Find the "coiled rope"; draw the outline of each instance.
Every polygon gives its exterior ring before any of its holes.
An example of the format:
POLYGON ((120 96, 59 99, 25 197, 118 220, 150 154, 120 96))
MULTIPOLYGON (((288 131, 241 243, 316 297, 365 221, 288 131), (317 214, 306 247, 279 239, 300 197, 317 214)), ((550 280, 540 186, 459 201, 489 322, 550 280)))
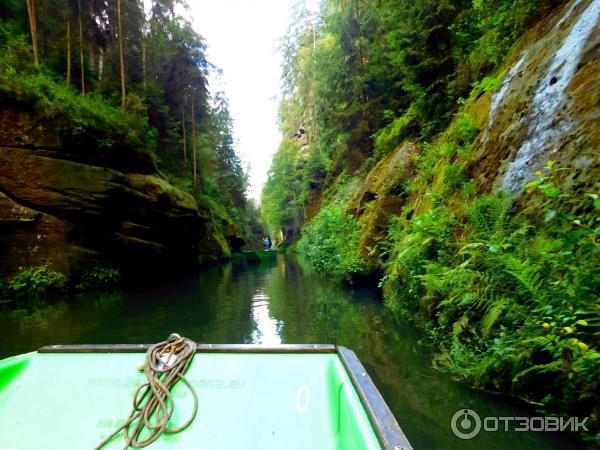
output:
POLYGON ((100 443, 94 450, 99 450, 108 443, 123 430, 126 444, 123 449, 147 447, 158 439, 162 433, 176 433, 182 431, 190 425, 197 414, 198 404, 197 394, 191 384, 184 376, 196 352, 196 343, 174 333, 165 341, 151 346, 147 351, 145 362, 140 368, 146 376, 147 382, 138 387, 133 397, 133 406, 129 416, 125 423, 100 443), (173 428, 167 426, 174 412, 174 402, 170 391, 179 380, 184 382, 194 397, 194 405, 192 413, 188 420, 180 426, 173 428), (141 436, 143 431, 145 436, 141 436))

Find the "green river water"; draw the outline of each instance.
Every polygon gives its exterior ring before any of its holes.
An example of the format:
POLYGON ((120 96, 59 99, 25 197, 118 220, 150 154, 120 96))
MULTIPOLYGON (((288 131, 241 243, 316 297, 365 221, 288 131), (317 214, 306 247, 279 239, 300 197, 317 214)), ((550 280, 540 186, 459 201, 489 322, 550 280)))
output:
POLYGON ((87 294, 71 301, 60 301, 25 309, 6 306, 0 312, 0 358, 31 351, 48 344, 95 343, 149 343, 163 340, 174 331, 202 343, 332 343, 346 346, 355 351, 386 400, 415 449, 578 449, 572 436, 554 432, 482 432, 472 440, 461 440, 454 436, 450 427, 451 418, 460 408, 469 408, 486 417, 499 416, 506 417, 535 415, 534 411, 509 398, 473 391, 431 368, 431 351, 423 334, 410 325, 395 322, 389 317, 376 290, 353 288, 330 282, 315 274, 300 258, 279 255, 272 261, 254 265, 223 265, 191 278, 165 283, 148 280, 146 287, 110 293, 87 294))

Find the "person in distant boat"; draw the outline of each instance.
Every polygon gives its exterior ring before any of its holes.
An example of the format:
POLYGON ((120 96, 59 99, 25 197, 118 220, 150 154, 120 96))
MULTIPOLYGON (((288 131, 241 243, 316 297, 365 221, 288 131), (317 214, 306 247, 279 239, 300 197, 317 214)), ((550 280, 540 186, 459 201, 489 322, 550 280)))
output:
POLYGON ((265 250, 268 251, 271 249, 271 245, 272 245, 271 241, 269 237, 264 237, 263 240, 265 246, 265 250))

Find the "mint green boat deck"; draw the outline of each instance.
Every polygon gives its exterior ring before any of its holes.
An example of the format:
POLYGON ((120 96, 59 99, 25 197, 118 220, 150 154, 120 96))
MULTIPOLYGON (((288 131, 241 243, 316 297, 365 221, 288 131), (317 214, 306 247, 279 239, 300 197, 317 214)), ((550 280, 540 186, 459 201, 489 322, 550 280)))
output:
MULTIPOLYGON (((316 450, 411 449, 409 444, 362 366, 351 351, 333 346, 283 346, 280 350, 266 349, 255 346, 200 346, 186 376, 197 391, 199 402, 198 414, 188 429, 176 434, 165 434, 149 448, 227 450, 256 449, 316 450)), ((38 450, 45 449, 92 449, 125 420, 131 407, 133 391, 146 379, 137 369, 143 362, 145 349, 141 346, 54 346, 0 361, 0 449, 38 450)), ((194 401, 182 382, 174 388, 175 410, 173 425, 186 421, 194 401)), ((124 448, 122 433, 104 448, 110 449, 124 448)))

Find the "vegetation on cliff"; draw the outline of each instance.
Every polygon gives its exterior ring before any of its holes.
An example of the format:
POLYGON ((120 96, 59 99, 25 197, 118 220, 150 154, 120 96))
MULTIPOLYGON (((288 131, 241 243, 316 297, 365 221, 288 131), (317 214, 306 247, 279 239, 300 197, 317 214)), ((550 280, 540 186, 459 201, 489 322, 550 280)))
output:
POLYGON ((322 209, 304 229, 302 239, 299 243, 298 250, 310 258, 315 268, 322 272, 340 279, 351 275, 361 269, 361 259, 356 250, 358 246, 359 236, 359 226, 355 218, 346 212, 344 204, 330 204, 322 209))
MULTIPOLYGON (((408 207, 402 215, 394 219, 389 231, 386 273, 382 281, 387 306, 404 317, 414 318, 423 325, 439 346, 436 365, 479 387, 512 392, 541 404, 549 411, 595 417, 598 406, 599 353, 597 293, 600 289, 600 278, 597 273, 600 256, 598 220, 600 213, 597 197, 569 194, 562 191, 561 173, 548 167, 530 189, 536 193, 528 208, 521 210, 505 195, 456 196, 450 201, 440 201, 420 214, 408 207)), ((435 195, 435 189, 427 192, 435 195)))
MULTIPOLYGON (((547 30, 567 22, 578 5, 579 13, 591 3, 582 2, 560 9, 560 1, 521 0, 445 2, 424 0, 352 1, 325 0, 316 16, 301 9, 283 44, 285 84, 281 106, 281 129, 286 138, 275 158, 263 196, 266 220, 276 233, 294 221, 307 223, 298 246, 323 272, 344 277, 361 269, 382 268, 385 302, 393 313, 421 324, 437 344, 436 365, 475 386, 510 392, 535 403, 547 412, 592 417, 591 439, 598 439, 600 360, 599 320, 600 206, 596 183, 576 183, 578 169, 549 162, 516 200, 491 188, 502 161, 507 150, 489 146, 491 93, 504 90, 501 72, 528 29, 543 18, 547 30), (279 185, 295 185, 294 203, 279 185), (328 254, 344 247, 337 260, 328 254), (562 22, 552 12, 566 11, 562 22), (314 216, 315 204, 321 204, 321 212, 314 216), (361 267, 346 262, 362 261, 361 267)), ((509 121, 497 134, 515 132, 509 121)))
MULTIPOLYGON (((221 218, 250 232, 245 193, 247 180, 239 158, 235 152, 227 101, 223 94, 209 95, 207 78, 212 67, 205 57, 205 43, 187 20, 175 13, 184 3, 159 0, 152 1, 150 12, 145 13, 143 2, 132 0, 105 3, 85 0, 69 2, 51 0, 42 2, 9 0, 0 5, 0 98, 4 107, 30 112, 41 123, 58 134, 61 150, 85 154, 113 155, 116 160, 132 153, 149 156, 150 165, 143 173, 161 172, 175 185, 193 194, 203 206, 213 211, 216 226, 221 226, 221 218)), ((40 146, 40 142, 20 142, 26 146, 40 146)), ((132 170, 141 171, 139 164, 132 170)))

